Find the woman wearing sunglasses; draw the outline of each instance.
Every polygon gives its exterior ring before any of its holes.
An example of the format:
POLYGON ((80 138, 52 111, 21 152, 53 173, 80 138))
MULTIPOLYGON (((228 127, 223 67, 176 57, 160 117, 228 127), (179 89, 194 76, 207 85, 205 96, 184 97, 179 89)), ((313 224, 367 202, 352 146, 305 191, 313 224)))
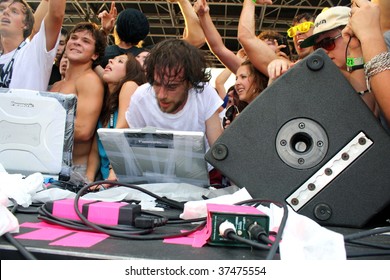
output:
POLYGON ((342 72, 349 81, 357 93, 361 95, 366 104, 377 117, 378 115, 378 111, 374 97, 368 90, 365 79, 363 55, 360 45, 357 39, 353 37, 343 38, 342 33, 343 30, 349 21, 351 10, 349 7, 338 6, 330 8, 325 8, 317 17, 315 21, 313 35, 309 37, 300 44, 303 48, 312 46, 314 50, 322 48, 342 72))

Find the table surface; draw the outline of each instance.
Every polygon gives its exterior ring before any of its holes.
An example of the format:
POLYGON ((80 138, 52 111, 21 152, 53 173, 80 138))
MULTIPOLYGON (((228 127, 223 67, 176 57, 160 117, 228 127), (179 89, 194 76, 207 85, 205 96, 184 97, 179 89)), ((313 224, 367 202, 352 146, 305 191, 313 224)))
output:
MULTIPOLYGON (((261 250, 248 247, 216 246, 207 244, 200 248, 195 248, 191 246, 179 244, 167 244, 160 240, 136 240, 114 237, 109 237, 89 247, 61 246, 53 244, 53 240, 21 239, 17 239, 22 245, 38 259, 44 260, 51 259, 142 259, 169 260, 261 260, 266 258, 268 251, 261 250)), ((349 259, 390 259, 390 253, 383 255, 377 254, 378 250, 370 247, 359 245, 346 244, 347 254, 349 259), (361 257, 355 256, 363 254, 361 257)), ((0 240, 0 259, 25 259, 10 242, 3 237, 0 240)), ((388 246, 387 250, 389 253, 390 243, 390 235, 375 235, 361 240, 384 246, 388 246)), ((37 224, 42 221, 39 220, 37 214, 29 214, 17 213, 16 215, 20 224, 29 223, 37 224)), ((188 225, 174 225, 164 226, 162 231, 165 233, 170 232, 177 233, 184 229, 190 229, 196 226, 188 225)), ((348 234, 360 231, 362 229, 340 228, 330 228, 330 229, 343 234, 348 234)), ((19 234, 12 234, 15 236, 26 233, 30 233, 38 229, 21 226, 19 234)), ((66 236, 75 236, 71 230, 66 236)), ((280 259, 279 255, 275 254, 275 259, 280 259)), ((157 229, 154 233, 159 233, 160 229, 157 229)))

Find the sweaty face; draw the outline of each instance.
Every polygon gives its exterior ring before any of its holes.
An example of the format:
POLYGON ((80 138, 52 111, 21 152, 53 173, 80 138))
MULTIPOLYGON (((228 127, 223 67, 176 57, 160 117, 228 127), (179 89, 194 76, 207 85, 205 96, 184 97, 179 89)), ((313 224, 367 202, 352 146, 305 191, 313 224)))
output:
POLYGON ((183 109, 187 101, 189 87, 188 82, 184 80, 184 70, 181 70, 177 76, 175 73, 176 72, 169 69, 165 69, 165 74, 162 81, 160 78, 155 72, 155 80, 152 86, 156 94, 156 99, 159 107, 161 111, 167 113, 174 114, 178 112, 183 109))

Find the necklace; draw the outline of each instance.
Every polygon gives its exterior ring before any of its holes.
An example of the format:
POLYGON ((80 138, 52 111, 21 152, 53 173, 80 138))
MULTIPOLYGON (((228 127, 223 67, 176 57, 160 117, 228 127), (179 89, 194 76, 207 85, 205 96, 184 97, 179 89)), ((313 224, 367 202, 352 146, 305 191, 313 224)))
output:
MULTIPOLYGON (((13 54, 11 60, 7 63, 6 67, 4 64, 3 67, 1 68, 0 75, 0 87, 7 88, 9 87, 12 77, 13 66, 16 54, 26 43, 26 41, 22 41, 17 48, 13 54), (5 72, 4 70, 5 68, 5 72)), ((1 57, 3 53, 1 51, 0 56, 1 57)))

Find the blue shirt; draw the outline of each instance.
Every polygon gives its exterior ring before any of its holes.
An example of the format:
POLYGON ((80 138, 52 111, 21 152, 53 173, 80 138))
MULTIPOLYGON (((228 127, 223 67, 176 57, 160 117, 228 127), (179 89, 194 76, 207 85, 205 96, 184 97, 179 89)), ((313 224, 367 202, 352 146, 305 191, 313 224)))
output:
MULTIPOLYGON (((100 158, 100 174, 102 177, 102 179, 107 179, 109 175, 109 169, 110 163, 105 150, 101 141, 97 135, 98 139, 97 138, 98 146, 98 151, 100 158)), ((118 117, 118 110, 114 112, 113 117, 113 123, 109 123, 107 127, 110 128, 115 128, 116 126, 117 121, 118 117)), ((98 128, 103 128, 102 124, 99 119, 98 124, 98 128)))

